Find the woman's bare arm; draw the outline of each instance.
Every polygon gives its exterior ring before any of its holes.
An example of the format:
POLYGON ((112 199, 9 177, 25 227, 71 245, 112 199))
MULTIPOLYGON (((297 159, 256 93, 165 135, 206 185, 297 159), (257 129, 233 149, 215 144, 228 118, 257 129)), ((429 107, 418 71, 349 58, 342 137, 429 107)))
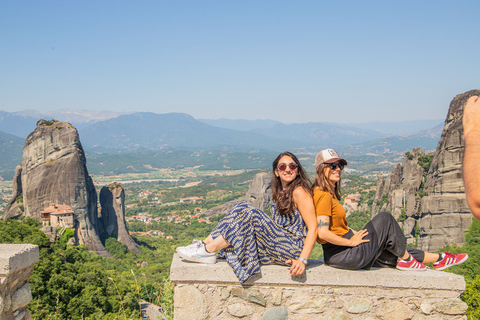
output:
POLYGON ((465 106, 463 116, 463 124, 465 143, 463 166, 463 177, 468 205, 476 219, 480 220, 480 139, 480 98, 476 96, 472 96, 468 100, 465 106))
MULTIPOLYGON (((293 198, 296 205, 307 227, 307 234, 304 246, 300 255, 301 258, 308 259, 311 252, 315 244, 317 233, 317 226, 315 218, 315 209, 313 203, 313 199, 311 195, 305 190, 301 187, 297 187, 293 192, 293 198)), ((285 263, 292 263, 291 271, 291 275, 294 276, 299 275, 303 273, 305 269, 305 265, 299 260, 289 260, 285 263)))

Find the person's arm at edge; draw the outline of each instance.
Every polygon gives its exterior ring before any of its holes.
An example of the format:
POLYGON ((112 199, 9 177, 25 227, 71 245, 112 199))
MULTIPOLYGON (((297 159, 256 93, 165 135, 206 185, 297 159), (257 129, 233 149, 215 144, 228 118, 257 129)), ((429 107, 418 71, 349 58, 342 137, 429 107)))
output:
POLYGON ((463 116, 463 124, 465 143, 463 166, 463 177, 466 195, 468 204, 472 213, 477 220, 480 220, 480 138, 480 98, 476 96, 472 96, 468 100, 465 106, 463 116))
MULTIPOLYGON (((300 255, 300 257, 308 260, 310 254, 314 247, 317 235, 317 225, 315 219, 315 209, 313 203, 313 199, 311 195, 305 190, 301 187, 297 187, 293 192, 293 198, 296 205, 306 225, 307 229, 307 234, 304 246, 300 255)), ((305 269, 305 265, 299 260, 287 260, 286 263, 291 263, 292 265, 291 271, 297 267, 298 272, 291 272, 291 276, 295 276, 299 275, 303 273, 305 269)))

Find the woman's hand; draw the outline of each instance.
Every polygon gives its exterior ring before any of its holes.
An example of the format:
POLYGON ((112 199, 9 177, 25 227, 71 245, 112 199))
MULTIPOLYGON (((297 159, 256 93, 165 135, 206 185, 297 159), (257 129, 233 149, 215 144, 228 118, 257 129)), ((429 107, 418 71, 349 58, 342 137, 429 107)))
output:
POLYGON ((293 260, 288 260, 284 263, 289 264, 291 264, 290 271, 290 276, 297 276, 303 274, 303 273, 305 270, 305 264, 299 260, 297 260, 291 259, 293 260))
POLYGON ((350 244, 349 246, 353 247, 357 246, 362 243, 368 242, 371 240, 367 239, 363 239, 364 237, 368 235, 368 230, 367 232, 366 228, 355 233, 350 239, 350 244))

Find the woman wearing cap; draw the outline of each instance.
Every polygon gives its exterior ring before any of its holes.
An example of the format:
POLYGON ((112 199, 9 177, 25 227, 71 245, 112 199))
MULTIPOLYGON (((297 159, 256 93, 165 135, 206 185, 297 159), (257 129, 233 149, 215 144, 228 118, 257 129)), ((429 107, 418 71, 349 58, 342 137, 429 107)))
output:
POLYGON ((317 236, 315 214, 308 176, 295 155, 289 152, 284 152, 275 159, 272 166, 272 197, 276 203, 271 208, 270 217, 260 210, 255 208, 244 202, 238 204, 223 218, 209 236, 203 241, 195 239, 190 246, 176 248, 177 252, 181 258, 191 262, 216 263, 216 251, 220 250, 219 256, 226 258, 228 264, 241 282, 245 282, 250 276, 260 272, 260 263, 265 264, 274 263, 291 265, 290 270, 290 276, 297 276, 303 273, 317 236))
POLYGON ((325 149, 318 153, 315 160, 316 171, 315 178, 312 188, 317 219, 317 231, 318 235, 317 242, 322 243, 325 263, 333 267, 353 270, 360 269, 369 269, 373 267, 390 267, 402 270, 424 270, 428 268, 422 263, 433 263, 435 269, 440 270, 463 263, 469 258, 466 253, 453 255, 447 252, 440 254, 429 253, 406 247, 406 239, 400 227, 392 215, 386 212, 379 213, 370 221, 366 225, 363 230, 356 231, 348 227, 344 208, 339 202, 341 195, 341 175, 343 168, 347 165, 347 161, 340 157, 333 149, 325 149))

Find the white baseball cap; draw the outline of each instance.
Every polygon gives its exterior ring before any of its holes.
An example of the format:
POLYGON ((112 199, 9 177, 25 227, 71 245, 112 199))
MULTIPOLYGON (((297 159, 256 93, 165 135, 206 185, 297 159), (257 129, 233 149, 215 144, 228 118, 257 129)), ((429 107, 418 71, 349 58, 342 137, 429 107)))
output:
POLYGON ((347 165, 347 161, 339 156, 337 152, 332 149, 327 149, 320 151, 317 155, 315 159, 315 166, 317 169, 319 165, 323 163, 333 163, 339 161, 342 165, 347 165))

